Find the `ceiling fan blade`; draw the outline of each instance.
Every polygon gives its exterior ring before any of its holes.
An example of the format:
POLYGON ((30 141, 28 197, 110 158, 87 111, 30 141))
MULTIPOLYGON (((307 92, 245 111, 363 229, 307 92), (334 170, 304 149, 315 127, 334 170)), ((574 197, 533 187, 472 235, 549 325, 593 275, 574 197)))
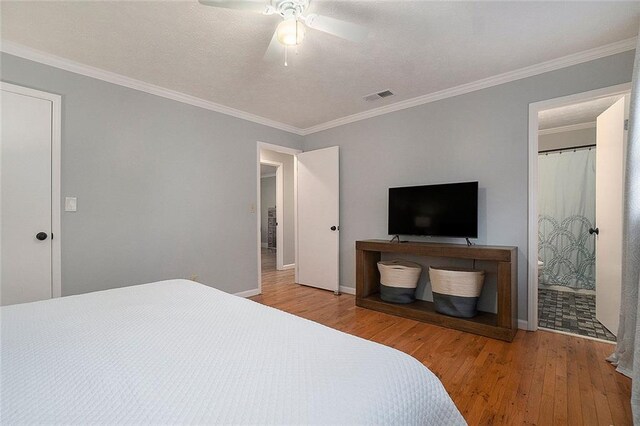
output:
POLYGON ((279 59, 284 61, 284 47, 277 39, 277 32, 274 33, 265 53, 264 58, 265 61, 271 62, 275 61, 279 59))
POLYGON ((271 9, 267 4, 265 0, 199 0, 200 3, 207 6, 211 6, 221 8, 233 9, 250 11, 258 13, 269 14, 271 9))
POLYGON ((305 19, 305 23, 308 27, 331 34, 338 37, 357 42, 364 41, 367 37, 369 32, 367 28, 356 24, 337 19, 315 14, 310 14, 305 19))

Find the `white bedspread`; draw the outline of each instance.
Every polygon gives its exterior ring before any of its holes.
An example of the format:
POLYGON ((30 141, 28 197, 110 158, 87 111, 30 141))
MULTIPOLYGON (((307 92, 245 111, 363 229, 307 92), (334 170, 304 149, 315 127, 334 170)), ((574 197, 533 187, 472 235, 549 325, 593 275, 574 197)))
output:
POLYGON ((465 424, 463 419, 438 379, 415 359, 399 351, 334 330, 313 322, 190 281, 172 280, 1 308, 1 424, 33 423, 184 424, 403 424, 465 424))

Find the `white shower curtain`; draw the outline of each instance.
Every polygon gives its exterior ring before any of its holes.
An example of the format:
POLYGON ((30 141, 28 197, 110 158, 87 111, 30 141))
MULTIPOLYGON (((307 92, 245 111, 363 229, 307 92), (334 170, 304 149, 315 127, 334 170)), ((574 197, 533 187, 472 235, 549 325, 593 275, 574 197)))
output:
POLYGON ((573 150, 542 154, 538 157, 539 173, 539 181, 538 196, 539 202, 538 219, 539 259, 545 263, 540 274, 541 284, 565 286, 569 288, 595 290, 595 237, 587 232, 595 225, 595 164, 596 152, 594 148, 573 150))

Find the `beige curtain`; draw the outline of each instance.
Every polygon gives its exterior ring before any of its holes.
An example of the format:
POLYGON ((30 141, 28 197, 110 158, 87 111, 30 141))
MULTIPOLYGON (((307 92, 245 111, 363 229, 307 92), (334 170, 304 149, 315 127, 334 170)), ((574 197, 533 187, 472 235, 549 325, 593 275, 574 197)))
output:
POLYGON ((640 425, 640 323, 638 319, 638 311, 640 307, 639 291, 640 283, 640 84, 639 80, 640 54, 640 44, 636 47, 632 86, 629 125, 629 133, 626 162, 623 249, 622 290, 620 323, 617 338, 618 342, 615 353, 608 359, 617 366, 618 371, 632 378, 632 388, 631 403, 634 420, 634 424, 640 425))

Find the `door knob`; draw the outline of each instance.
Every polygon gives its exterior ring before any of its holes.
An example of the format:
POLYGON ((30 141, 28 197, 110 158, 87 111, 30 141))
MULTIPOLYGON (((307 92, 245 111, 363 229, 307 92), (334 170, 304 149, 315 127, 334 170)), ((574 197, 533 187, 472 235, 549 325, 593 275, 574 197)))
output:
POLYGON ((337 227, 335 226, 331 226, 331 228, 329 228, 333 231, 336 231, 337 227))
POLYGON ((589 228, 588 232, 590 233, 588 234, 594 235, 592 234, 599 235, 599 228, 589 228))
POLYGON ((42 241, 47 239, 48 235, 48 234, 44 232, 40 232, 35 235, 36 239, 42 241))

